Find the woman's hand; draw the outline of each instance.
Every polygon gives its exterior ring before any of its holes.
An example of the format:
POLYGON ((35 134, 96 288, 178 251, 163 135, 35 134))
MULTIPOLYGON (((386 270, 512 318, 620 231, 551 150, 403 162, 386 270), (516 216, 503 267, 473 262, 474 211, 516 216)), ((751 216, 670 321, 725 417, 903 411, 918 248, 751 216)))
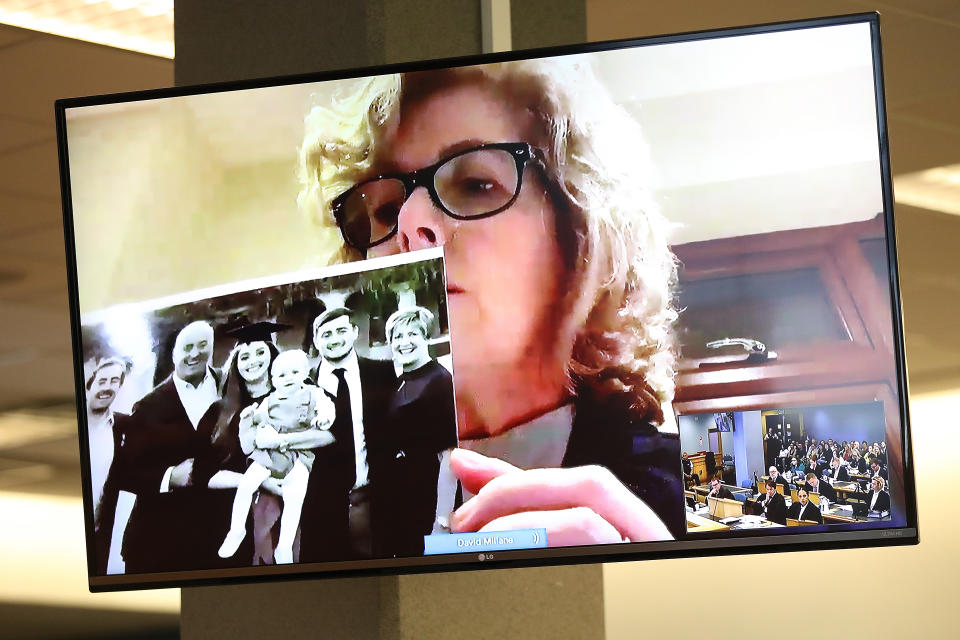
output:
POLYGON ((451 459, 451 467, 467 491, 476 494, 453 514, 451 528, 452 532, 497 531, 537 528, 546 528, 548 546, 568 546, 672 539, 671 535, 656 513, 628 489, 605 467, 589 466, 564 469, 543 469, 521 470, 499 459, 491 458, 463 449, 455 449, 451 459))

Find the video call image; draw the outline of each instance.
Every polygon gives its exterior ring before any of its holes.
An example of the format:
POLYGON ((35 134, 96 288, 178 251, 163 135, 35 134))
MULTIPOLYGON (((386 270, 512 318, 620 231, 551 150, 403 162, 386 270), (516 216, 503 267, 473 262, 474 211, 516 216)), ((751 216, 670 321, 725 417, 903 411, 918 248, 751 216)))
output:
POLYGON ((768 533, 784 532, 793 527, 859 526, 892 521, 891 482, 883 403, 877 402, 792 408, 695 414, 679 416, 688 534, 763 528, 768 533))
MULTIPOLYGON (((87 381, 103 363, 114 391, 89 388, 87 407, 110 405, 88 419, 92 452, 115 452, 90 459, 98 550, 96 575, 367 560, 366 566, 409 566, 394 559, 459 553, 605 545, 628 552, 644 543, 686 539, 693 514, 684 499, 710 483, 705 469, 692 486, 681 454, 721 453, 684 435, 684 425, 696 415, 753 415, 753 410, 882 402, 885 437, 808 429, 797 436, 807 454, 806 436, 885 446, 894 524, 903 495, 898 389, 870 25, 862 23, 471 66, 66 108, 65 115, 79 310, 85 321, 97 309, 131 309, 147 300, 176 300, 135 321, 100 319, 82 330, 87 381), (160 424, 110 439, 92 425, 112 411, 114 424, 136 419, 164 381, 195 455, 186 456, 160 424), (212 523, 169 533, 204 557, 154 551, 182 492, 219 500, 217 508, 196 507, 212 523), (352 342, 313 325, 328 311, 327 323, 355 337, 352 351, 381 384, 340 382, 324 354, 352 342), (442 271, 377 285, 364 274, 374 266, 411 256, 442 250, 442 271), (419 353, 425 338, 430 370, 451 387, 450 416, 439 398, 423 402, 401 363, 419 353), (138 481, 120 492, 116 513, 131 512, 124 532, 104 528, 101 503, 113 487, 127 448, 138 481), (273 368, 298 371, 305 356, 309 377, 288 386, 273 379, 273 368), (247 382, 246 369, 228 366, 240 351, 265 378, 247 382), (356 278, 334 303, 327 278, 356 278), (184 349, 207 337, 208 359, 184 349), (391 324, 392 314, 415 307, 425 312, 391 324), (372 435, 339 431, 350 420, 372 435), (176 352, 194 386, 178 377, 176 352), (322 272, 320 280, 275 275, 322 272), (226 408, 205 423, 206 407, 226 408), (118 345, 116 335, 140 336, 118 345), (231 285, 266 281, 270 287, 231 285)), ((721 483, 735 490, 755 472, 761 484, 774 464, 750 465, 748 478, 738 477, 742 457, 712 466, 738 470, 721 483)), ((759 424, 728 432, 760 445, 768 427, 759 424)))
POLYGON ((229 293, 173 304, 163 300, 105 309, 84 318, 83 339, 87 385, 86 401, 97 562, 103 573, 132 573, 423 554, 423 536, 448 530, 457 485, 449 470, 449 454, 457 442, 443 258, 435 251, 407 254, 378 269, 366 262, 329 276, 247 288, 242 282, 229 293))

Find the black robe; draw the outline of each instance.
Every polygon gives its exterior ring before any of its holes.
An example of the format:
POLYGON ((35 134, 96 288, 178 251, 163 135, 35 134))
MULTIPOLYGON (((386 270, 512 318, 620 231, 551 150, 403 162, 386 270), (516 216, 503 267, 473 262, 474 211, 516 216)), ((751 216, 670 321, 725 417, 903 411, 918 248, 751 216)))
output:
POLYGON ((784 498, 779 493, 775 493, 765 508, 763 502, 766 498, 765 494, 756 502, 757 515, 764 515, 768 520, 782 525, 786 525, 787 510, 784 498))
POLYGON ((632 492, 649 506, 661 519, 675 538, 683 537, 687 531, 683 497, 682 467, 677 462, 681 457, 679 434, 662 433, 650 422, 636 416, 620 401, 605 401, 586 389, 582 389, 575 401, 576 413, 562 468, 596 464, 607 468, 632 492))
MULTIPOLYGON (((890 512, 891 507, 889 494, 885 490, 881 490, 874 506, 872 510, 878 512, 890 512)), ((875 492, 871 491, 865 496, 865 503, 869 511, 875 492)))
POLYGON ((830 476, 834 478, 835 481, 850 481, 850 476, 846 466, 842 465, 836 469, 831 469, 830 476))
MULTIPOLYGON (((823 525, 823 519, 819 509, 813 502, 809 502, 803 516, 802 520, 813 521, 823 525)), ((787 512, 787 517, 790 518, 800 520, 800 515, 801 505, 799 501, 795 501, 790 506, 787 512)))
POLYGON ((831 485, 824 481, 820 480, 816 489, 808 482, 804 483, 803 488, 810 493, 816 492, 822 497, 826 498, 831 502, 837 502, 837 492, 831 485))

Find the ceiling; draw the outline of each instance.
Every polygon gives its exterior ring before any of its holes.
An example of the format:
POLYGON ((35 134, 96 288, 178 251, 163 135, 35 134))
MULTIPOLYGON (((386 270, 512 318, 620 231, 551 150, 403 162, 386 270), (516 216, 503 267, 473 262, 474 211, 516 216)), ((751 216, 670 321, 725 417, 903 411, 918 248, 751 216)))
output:
POLYGON ((79 494, 77 444, 72 410, 73 378, 53 101, 59 98, 170 86, 173 82, 173 61, 7 26, 0 25, 0 122, 0 346, 0 410, 23 409, 14 415, 0 416, 0 488, 72 495, 79 494))

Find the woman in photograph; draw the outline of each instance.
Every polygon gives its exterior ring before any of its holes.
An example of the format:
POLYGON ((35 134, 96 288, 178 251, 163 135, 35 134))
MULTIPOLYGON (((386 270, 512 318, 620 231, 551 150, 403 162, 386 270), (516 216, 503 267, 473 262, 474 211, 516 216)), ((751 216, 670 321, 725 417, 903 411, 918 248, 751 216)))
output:
POLYGON ((672 328, 677 315, 671 300, 677 265, 667 241, 668 225, 643 187, 651 175, 644 160, 645 145, 636 120, 614 102, 582 58, 568 57, 378 77, 362 83, 354 92, 308 113, 301 153, 301 204, 314 207, 320 222, 338 227, 343 241, 339 259, 354 260, 444 246, 460 446, 451 459, 467 500, 452 518, 456 532, 545 527, 554 546, 667 539, 684 531, 678 436, 660 432, 664 406, 674 398, 672 328))
MULTIPOLYGON (((396 391, 389 403, 385 420, 383 474, 379 479, 386 479, 386 504, 391 510, 386 528, 380 530, 390 532, 383 550, 385 555, 397 557, 423 555, 423 536, 433 533, 438 514, 438 481, 444 454, 457 446, 457 434, 452 375, 429 354, 428 341, 434 315, 426 308, 412 307, 394 312, 386 321, 385 330, 399 380, 396 391)), ((446 511, 440 518, 448 518, 456 485, 455 481, 446 483, 449 489, 446 511)))
MULTIPOLYGON (((228 441, 235 447, 230 465, 218 467, 225 469, 211 479, 210 486, 214 488, 222 484, 224 488, 235 488, 240 477, 247 468, 248 461, 241 448, 239 431, 240 415, 245 409, 260 402, 273 391, 269 369, 280 351, 273 339, 273 334, 290 326, 269 322, 246 323, 225 333, 238 341, 225 362, 220 392, 223 408, 217 428, 222 434, 217 441, 228 441)), ((273 564, 278 523, 282 510, 282 501, 279 495, 261 489, 251 509, 253 538, 248 537, 233 556, 245 566, 252 560, 253 565, 273 564)))

